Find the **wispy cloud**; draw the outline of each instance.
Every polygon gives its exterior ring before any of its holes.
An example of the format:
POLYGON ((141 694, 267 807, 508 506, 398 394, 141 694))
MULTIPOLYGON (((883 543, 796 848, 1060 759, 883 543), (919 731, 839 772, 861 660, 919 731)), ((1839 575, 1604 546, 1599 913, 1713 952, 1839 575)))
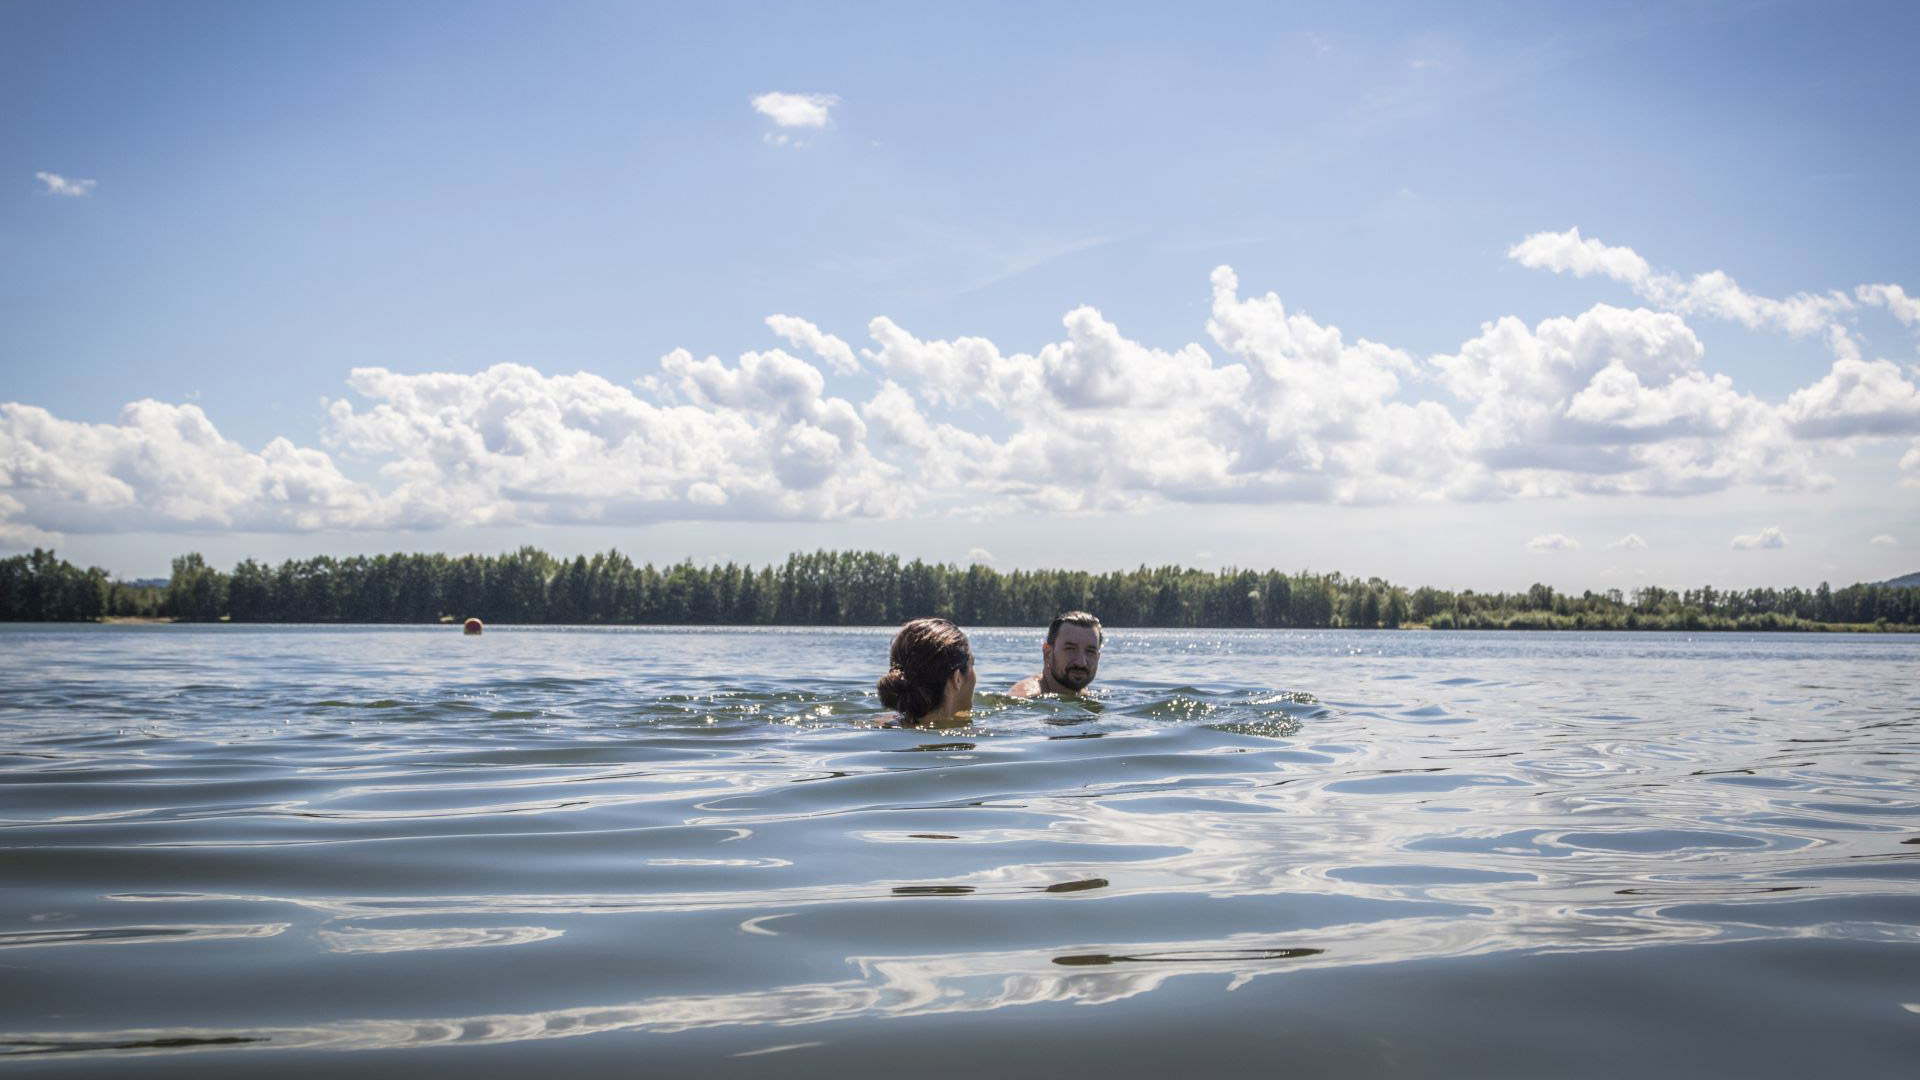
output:
POLYGON ((1054 244, 1045 244, 1003 255, 999 266, 983 276, 957 289, 953 295, 957 297, 981 291, 1018 277, 1055 261, 1101 247, 1113 242, 1111 237, 1093 237, 1054 244))
POLYGON ((1606 545, 1609 550, 1643 551, 1648 549, 1649 545, 1636 533, 1631 532, 1606 545))
POLYGON ((807 320, 794 316, 777 314, 766 317, 765 324, 792 347, 805 349, 826 361, 837 374, 848 375, 860 371, 860 365, 851 347, 837 336, 824 332, 807 320))
POLYGON ((1629 247, 1606 245, 1595 238, 1582 237, 1577 226, 1562 233, 1544 232, 1531 235, 1509 248, 1509 257, 1527 267, 1571 273, 1580 278, 1596 273, 1627 285, 1643 298, 1663 308, 1685 314, 1703 314, 1734 321, 1753 329, 1781 329, 1798 336, 1830 330, 1835 314, 1856 308, 1854 300, 1838 290, 1823 294, 1801 293, 1781 300, 1748 293, 1732 277, 1719 269, 1697 274, 1690 279, 1653 270, 1647 260, 1629 247))
POLYGON ((97 185, 97 181, 93 179, 70 179, 55 173, 40 171, 34 174, 45 186, 48 194, 63 197, 77 198, 89 195, 97 185))
POLYGON ((1735 536, 1731 542, 1731 549, 1738 550, 1784 549, 1788 546, 1787 539, 1779 528, 1769 526, 1754 534, 1746 534, 1735 536))
POLYGON ((1578 550, 1582 547, 1578 541, 1559 533, 1537 535, 1526 543, 1527 550, 1535 552, 1566 551, 1578 550))
POLYGON ((1896 546, 1898 542, 1895 537, 1885 534, 1875 535, 1870 541, 1870 545, 1887 547, 1896 546))
POLYGON ((1885 307, 1903 324, 1912 325, 1920 321, 1920 297, 1909 297, 1901 286, 1890 284, 1859 285, 1855 292, 1859 300, 1868 305, 1885 307))

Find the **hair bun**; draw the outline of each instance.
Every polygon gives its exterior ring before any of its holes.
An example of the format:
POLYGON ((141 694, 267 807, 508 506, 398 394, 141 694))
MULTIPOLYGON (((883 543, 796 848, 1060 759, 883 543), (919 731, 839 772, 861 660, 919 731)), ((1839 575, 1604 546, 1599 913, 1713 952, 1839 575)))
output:
POLYGON ((900 668, 892 668, 877 682, 877 691, 882 705, 890 709, 899 710, 910 689, 910 685, 905 673, 900 668))
POLYGON ((910 720, 915 720, 931 711, 939 704, 939 693, 937 689, 928 687, 916 682, 903 670, 896 668, 891 670, 878 681, 876 689, 882 705, 899 713, 910 720))

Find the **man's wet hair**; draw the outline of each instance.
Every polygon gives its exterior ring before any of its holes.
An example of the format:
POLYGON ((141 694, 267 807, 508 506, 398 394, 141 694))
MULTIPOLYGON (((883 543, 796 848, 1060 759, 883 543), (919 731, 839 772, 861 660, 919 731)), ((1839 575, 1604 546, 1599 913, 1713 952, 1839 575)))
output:
POLYGON ((1076 610, 1063 613, 1055 617, 1050 624, 1045 642, 1050 646, 1055 643, 1061 624, 1070 623, 1092 630, 1096 633, 1097 644, 1104 645, 1104 630, 1098 618, 1090 613, 1076 610))

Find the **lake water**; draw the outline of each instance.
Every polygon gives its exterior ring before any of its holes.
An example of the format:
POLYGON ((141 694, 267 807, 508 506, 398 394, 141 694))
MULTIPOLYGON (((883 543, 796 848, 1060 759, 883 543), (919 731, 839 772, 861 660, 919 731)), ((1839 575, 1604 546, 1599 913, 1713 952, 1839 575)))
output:
POLYGON ((1017 703, 991 693, 1038 668, 1036 630, 974 630, 982 692, 971 727, 937 732, 875 728, 888 630, 457 629, 0 625, 0 1052, 11 1071, 81 1076, 522 1075, 1182 1075, 1203 1069, 1286 1076, 1913 1076, 1920 1067, 1920 638, 1897 636, 1118 631, 1110 635, 1094 702, 1017 703))

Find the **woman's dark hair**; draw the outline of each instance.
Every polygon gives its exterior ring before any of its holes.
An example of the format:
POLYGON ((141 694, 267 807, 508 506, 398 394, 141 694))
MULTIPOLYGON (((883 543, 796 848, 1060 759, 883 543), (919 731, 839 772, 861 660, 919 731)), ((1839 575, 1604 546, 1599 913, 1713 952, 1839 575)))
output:
POLYGON ((877 682, 877 690, 882 705, 899 712, 907 721, 915 721, 938 708, 944 697, 948 680, 953 673, 966 670, 973 660, 967 636, 951 621, 940 618, 922 618, 905 623, 892 640, 889 657, 891 670, 877 682))

